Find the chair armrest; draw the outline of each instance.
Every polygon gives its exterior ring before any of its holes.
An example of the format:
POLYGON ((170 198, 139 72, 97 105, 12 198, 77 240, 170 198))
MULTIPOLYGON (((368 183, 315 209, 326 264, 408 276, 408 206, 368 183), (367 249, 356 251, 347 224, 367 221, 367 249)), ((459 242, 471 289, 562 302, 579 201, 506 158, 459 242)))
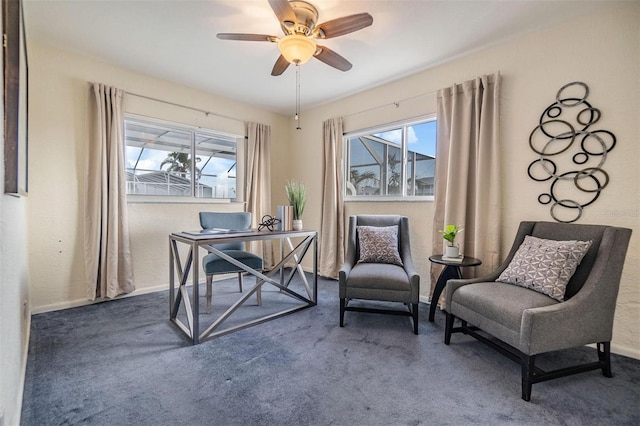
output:
POLYGON ((595 293, 581 292, 572 298, 561 303, 543 307, 528 309, 523 312, 520 336, 520 350, 529 355, 580 346, 592 343, 611 341, 615 306, 615 297, 604 300, 595 293))
POLYGON ((579 292, 565 302, 546 307, 524 310, 521 326, 520 339, 521 351, 531 355, 533 354, 562 349, 594 343, 611 341, 613 331, 613 326, 616 303, 625 256, 631 231, 615 229, 607 232, 603 237, 596 260, 593 265, 589 275, 579 292))
POLYGON ((339 291, 339 297, 342 298, 346 297, 346 283, 349 276, 353 267, 355 262, 351 259, 346 259, 338 273, 339 291))
POLYGON ((412 303, 418 303, 420 295, 420 277, 414 267, 412 262, 410 258, 404 260, 403 265, 405 271, 408 277, 411 288, 411 297, 412 303))
POLYGON ((410 254, 407 255, 405 254, 402 259, 403 267, 408 276, 411 277, 418 275, 416 270, 413 264, 412 259, 410 254))
POLYGON ((487 280, 484 278, 474 278, 470 279, 449 279, 445 287, 445 311, 450 312, 451 298, 454 292, 459 288, 465 285, 471 284, 479 282, 484 282, 487 280))
POLYGON ((353 267, 354 266, 350 263, 344 263, 342 267, 339 271, 339 276, 338 274, 339 282, 341 283, 345 282, 349 275, 353 267))

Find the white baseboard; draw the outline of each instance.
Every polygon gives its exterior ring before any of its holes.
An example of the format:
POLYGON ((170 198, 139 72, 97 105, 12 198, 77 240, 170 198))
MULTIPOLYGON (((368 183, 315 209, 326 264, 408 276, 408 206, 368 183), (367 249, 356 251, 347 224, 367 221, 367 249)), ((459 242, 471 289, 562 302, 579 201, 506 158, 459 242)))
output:
MULTIPOLYGON (((21 417, 23 401, 24 389, 25 384, 26 380, 26 373, 28 357, 29 344, 30 340, 31 320, 31 314, 29 314, 27 319, 25 340, 23 346, 21 368, 20 381, 18 387, 18 391, 17 395, 19 395, 18 400, 16 403, 16 408, 17 418, 18 422, 21 422, 21 417)), ((4 421, 6 422, 6 418, 4 421)))
MULTIPOLYGON (((624 346, 618 345, 612 342, 611 345, 611 352, 620 355, 635 359, 640 360, 640 351, 635 349, 626 347, 624 346)), ((590 346, 595 348, 595 345, 588 345, 590 346)), ((614 368, 616 367, 611 367, 614 368)))
MULTIPOLYGON (((39 306, 31 309, 31 315, 67 309, 77 307, 90 305, 125 298, 151 293, 159 291, 168 290, 169 284, 167 284, 145 287, 137 289, 130 293, 121 295, 113 299, 97 299, 93 301, 86 299, 79 299, 67 301, 46 305, 39 306)), ((214 276, 214 281, 222 280, 234 277, 236 274, 222 274, 214 276)), ((205 282, 201 282, 202 285, 205 282)))
MULTIPOLYGON (((169 289, 169 283, 166 284, 139 288, 128 294, 121 295, 114 299, 97 299, 93 301, 86 299, 79 299, 39 306, 35 307, 31 309, 31 315, 61 310, 104 302, 124 298, 165 290, 169 289)), ((231 278, 237 275, 233 273, 230 274, 226 274, 214 275, 214 281, 218 281, 231 278)), ((313 271, 303 267, 304 272, 312 273, 313 271)))
POLYGON ((168 289, 168 285, 159 285, 161 286, 146 287, 118 297, 114 299, 97 299, 93 301, 86 299, 79 299, 44 305, 36 307, 31 310, 31 315, 61 310, 100 303, 106 302, 112 300, 120 299, 149 293, 168 289))

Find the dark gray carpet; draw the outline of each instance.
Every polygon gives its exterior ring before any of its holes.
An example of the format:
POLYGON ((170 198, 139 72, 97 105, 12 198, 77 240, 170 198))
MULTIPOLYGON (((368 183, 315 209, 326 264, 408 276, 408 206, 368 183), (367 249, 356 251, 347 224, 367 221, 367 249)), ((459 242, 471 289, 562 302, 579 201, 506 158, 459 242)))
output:
MULTIPOLYGON (((444 315, 438 311, 435 323, 428 323, 428 305, 420 304, 420 336, 413 335, 409 318, 347 312, 344 329, 338 326, 337 281, 319 280, 319 306, 192 346, 168 319, 168 291, 33 316, 21 424, 28 425, 414 425, 516 424, 521 425, 639 425, 640 421, 640 361, 613 354, 613 379, 595 371, 534 385, 530 404, 520 398, 520 366, 469 337, 454 333, 450 347, 443 344, 444 315)), ((539 357, 543 368, 558 367, 569 361, 594 360, 596 350, 585 347, 539 357)), ((236 283, 216 284, 216 293, 233 293, 236 283)), ((249 315, 260 307, 242 307, 240 315, 249 315)), ((264 307, 268 309, 270 294, 266 290, 264 307)))

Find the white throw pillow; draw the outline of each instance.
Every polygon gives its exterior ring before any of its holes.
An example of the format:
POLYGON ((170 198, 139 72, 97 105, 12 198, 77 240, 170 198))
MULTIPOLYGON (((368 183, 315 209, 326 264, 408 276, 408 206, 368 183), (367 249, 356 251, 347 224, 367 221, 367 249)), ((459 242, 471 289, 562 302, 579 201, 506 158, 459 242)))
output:
POLYGON ((526 235, 524 240, 506 269, 502 272, 497 281, 513 284, 534 290, 560 301, 564 300, 566 286, 592 243, 592 241, 560 241, 543 239, 526 235))
POLYGON ((394 264, 402 266, 403 264, 398 251, 398 225, 380 227, 372 226, 358 226, 357 231, 358 235, 360 256, 358 262, 369 263, 383 263, 394 264))

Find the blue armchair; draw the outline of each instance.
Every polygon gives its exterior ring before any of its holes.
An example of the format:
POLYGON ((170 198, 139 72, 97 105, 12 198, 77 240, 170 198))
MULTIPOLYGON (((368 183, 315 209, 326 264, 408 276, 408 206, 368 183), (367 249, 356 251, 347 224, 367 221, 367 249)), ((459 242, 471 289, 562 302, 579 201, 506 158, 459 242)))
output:
MULTIPOLYGON (((243 274, 245 271, 214 253, 210 253, 203 258, 202 263, 206 276, 206 312, 210 314, 211 310, 212 286, 213 276, 219 274, 238 273, 239 287, 241 293, 243 290, 243 274)), ((201 228, 206 229, 220 228, 229 229, 249 229, 251 225, 251 212, 199 212, 201 228)), ((215 248, 246 265, 253 269, 262 270, 263 266, 262 258, 252 253, 245 251, 244 243, 240 242, 216 244, 215 248)), ((258 305, 261 305, 261 293, 259 288, 257 294, 258 305)))

